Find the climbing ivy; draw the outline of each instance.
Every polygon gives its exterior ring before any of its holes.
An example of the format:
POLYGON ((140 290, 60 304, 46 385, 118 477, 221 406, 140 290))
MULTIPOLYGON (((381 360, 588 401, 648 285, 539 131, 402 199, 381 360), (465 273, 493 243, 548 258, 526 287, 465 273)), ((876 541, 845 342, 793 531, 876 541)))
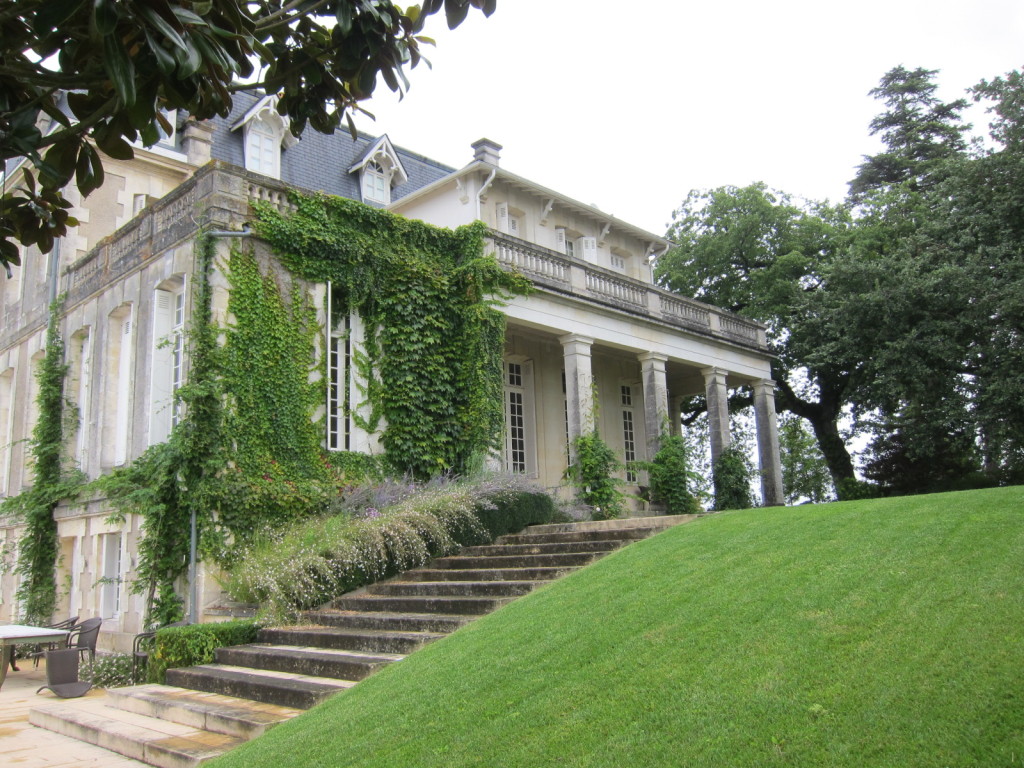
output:
POLYGON ((194 305, 188 336, 190 366, 188 383, 175 393, 184 414, 166 442, 151 446, 133 462, 91 482, 91 489, 105 494, 115 510, 110 519, 121 524, 128 512, 142 517, 142 537, 138 549, 137 575, 131 591, 145 596, 149 626, 168 624, 183 617, 183 605, 174 584, 188 570, 191 515, 195 513, 198 533, 208 551, 215 536, 213 523, 220 494, 218 480, 227 463, 223 434, 223 384, 218 372, 220 361, 216 327, 211 320, 211 291, 209 277, 213 264, 214 241, 203 234, 196 240, 197 270, 193 280, 194 305))
POLYGON ((495 259, 484 254, 485 226, 479 222, 452 231, 409 220, 353 201, 325 195, 291 194, 296 211, 285 217, 269 204, 257 205, 255 230, 273 246, 291 272, 309 281, 331 282, 339 312, 358 313, 367 328, 362 358, 356 358, 367 384, 363 393, 370 410, 367 426, 383 424, 381 440, 387 469, 424 479, 442 472, 465 473, 497 446, 503 423, 501 365, 504 338, 504 315, 495 308, 499 296, 527 292, 530 283, 523 277, 502 270, 495 259))
POLYGON ((58 551, 57 524, 53 513, 61 499, 75 497, 82 483, 81 472, 65 470, 63 458, 64 430, 63 405, 64 379, 68 368, 63 361, 63 344, 57 327, 60 299, 51 308, 44 356, 35 374, 38 387, 36 402, 38 415, 29 443, 33 481, 29 489, 4 501, 2 510, 25 522, 26 528, 19 542, 17 572, 23 577, 16 596, 24 607, 24 618, 27 623, 48 623, 55 608, 57 595, 56 566, 58 551))

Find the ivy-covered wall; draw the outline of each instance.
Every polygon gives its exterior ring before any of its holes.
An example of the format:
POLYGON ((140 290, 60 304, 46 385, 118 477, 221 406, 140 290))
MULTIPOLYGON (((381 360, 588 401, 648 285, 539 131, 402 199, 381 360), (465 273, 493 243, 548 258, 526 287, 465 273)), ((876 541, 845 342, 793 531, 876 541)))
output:
POLYGON ((371 411, 369 423, 382 425, 381 442, 388 471, 426 478, 442 472, 463 473, 481 463, 488 452, 496 448, 503 424, 501 366, 506 318, 495 306, 498 295, 526 292, 529 281, 501 269, 493 257, 484 253, 485 226, 478 223, 452 231, 410 220, 339 197, 295 195, 291 198, 297 209, 287 217, 268 205, 257 206, 256 232, 270 243, 290 271, 311 282, 332 282, 337 311, 358 313, 367 327, 364 355, 355 356, 367 383, 366 399, 371 411))
MULTIPOLYGON (((383 471, 425 478, 442 473, 466 473, 497 446, 503 423, 501 384, 504 317, 495 306, 501 295, 525 291, 529 282, 503 271, 492 257, 484 254, 482 224, 447 231, 339 198, 294 196, 296 213, 284 217, 268 206, 256 209, 256 231, 277 255, 268 260, 265 244, 233 239, 229 257, 215 264, 216 242, 209 234, 196 238, 186 384, 176 393, 183 415, 166 442, 151 446, 138 459, 92 482, 86 495, 110 500, 114 522, 134 513, 143 520, 133 591, 144 596, 150 625, 166 623, 182 617, 181 580, 189 565, 189 518, 196 517, 202 558, 230 567, 237 554, 264 530, 321 512, 353 483, 383 471), (315 414, 324 406, 324 328, 319 324, 314 285, 331 281, 337 313, 359 313, 367 329, 364 348, 353 357, 367 383, 364 404, 381 429, 382 460, 323 450, 324 424, 315 414), (213 320, 211 277, 217 271, 228 283, 227 324, 213 320)), ((59 474, 61 432, 50 433, 63 415, 61 341, 54 335, 41 376, 40 429, 34 438, 39 476, 35 488, 8 503, 22 510, 30 526, 21 544, 23 568, 39 574, 32 592, 41 596, 34 614, 42 621, 53 608, 56 532, 52 507, 72 493, 59 474)))

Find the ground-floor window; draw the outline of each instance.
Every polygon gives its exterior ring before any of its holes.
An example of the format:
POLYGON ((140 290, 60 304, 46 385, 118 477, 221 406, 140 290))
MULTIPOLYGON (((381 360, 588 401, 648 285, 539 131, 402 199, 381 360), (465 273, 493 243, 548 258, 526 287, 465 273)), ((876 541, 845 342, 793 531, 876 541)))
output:
POLYGON ((506 431, 505 448, 505 467, 507 471, 522 474, 534 474, 536 470, 536 450, 533 419, 533 387, 532 364, 528 361, 506 361, 504 373, 504 392, 506 431))
POLYGON ((637 483, 637 475, 635 471, 628 469, 629 465, 637 459, 636 450, 632 388, 628 385, 622 385, 620 390, 622 411, 623 449, 625 461, 627 465, 626 481, 630 483, 637 483))

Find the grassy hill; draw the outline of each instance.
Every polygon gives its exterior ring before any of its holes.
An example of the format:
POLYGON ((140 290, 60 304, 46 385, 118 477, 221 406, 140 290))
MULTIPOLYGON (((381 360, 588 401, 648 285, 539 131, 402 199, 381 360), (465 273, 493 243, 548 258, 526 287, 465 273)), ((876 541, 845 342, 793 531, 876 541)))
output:
POLYGON ((485 618, 372 677, 361 685, 212 763, 217 768, 308 766, 495 766, 857 766, 1024 766, 1024 487, 985 491, 715 514, 622 550, 485 618))

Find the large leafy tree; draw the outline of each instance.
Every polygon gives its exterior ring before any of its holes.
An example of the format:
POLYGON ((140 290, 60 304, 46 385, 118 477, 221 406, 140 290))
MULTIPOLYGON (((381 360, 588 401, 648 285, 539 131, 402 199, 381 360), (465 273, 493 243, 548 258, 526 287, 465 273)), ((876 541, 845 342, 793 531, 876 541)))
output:
POLYGON ((657 278, 663 286, 768 324, 769 345, 777 356, 772 373, 779 385, 778 406, 808 421, 836 486, 854 477, 854 466, 838 426, 857 372, 820 356, 810 366, 804 346, 791 343, 795 332, 806 319, 807 295, 819 290, 823 266, 831 261, 848 236, 850 221, 848 211, 823 204, 796 205, 789 197, 758 183, 743 188, 723 187, 708 191, 692 191, 675 215, 667 236, 676 244, 657 264, 657 278))
POLYGON ((389 0, 0 0, 0 162, 28 162, 22 187, 3 190, 0 200, 0 264, 19 264, 17 242, 47 251, 71 223, 62 190, 73 180, 84 196, 103 184, 103 155, 130 160, 134 140, 153 145, 168 126, 160 110, 182 110, 199 120, 230 113, 233 91, 255 87, 279 95, 278 109, 289 116, 292 132, 298 137, 308 125, 321 132, 333 132, 363 99, 372 95, 379 74, 393 91, 407 86, 402 67, 420 62, 422 44, 432 42, 421 34, 426 17, 444 9, 449 27, 459 26, 472 7, 491 15, 497 0, 428 0, 404 10, 389 0), (60 108, 61 95, 67 93, 71 116, 60 108))

